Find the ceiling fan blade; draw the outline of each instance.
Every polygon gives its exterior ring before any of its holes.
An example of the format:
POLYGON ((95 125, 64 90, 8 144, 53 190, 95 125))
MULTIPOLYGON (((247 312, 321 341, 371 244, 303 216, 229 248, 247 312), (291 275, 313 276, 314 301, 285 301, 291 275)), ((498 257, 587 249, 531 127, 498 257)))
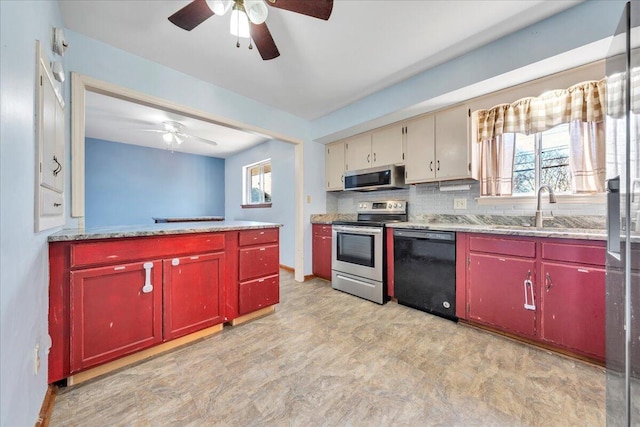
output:
POLYGON ((181 132, 177 132, 176 135, 182 138, 188 138, 196 140, 216 146, 218 145, 218 143, 214 141, 203 138, 194 135, 186 134, 181 132))
POLYGON ((283 9, 324 20, 328 20, 332 12, 333 0, 267 0, 266 3, 273 7, 283 9))
POLYGON ((250 22, 250 30, 251 36, 263 60, 269 60, 278 57, 280 54, 268 28, 265 23, 257 24, 250 22))
POLYGON ((176 12, 168 18, 170 22, 185 30, 190 31, 210 17, 214 15, 214 13, 207 4, 206 0, 194 0, 189 4, 176 12))
POLYGON ((165 133, 168 131, 163 130, 147 129, 127 129, 130 130, 144 132, 150 132, 161 133, 165 133))

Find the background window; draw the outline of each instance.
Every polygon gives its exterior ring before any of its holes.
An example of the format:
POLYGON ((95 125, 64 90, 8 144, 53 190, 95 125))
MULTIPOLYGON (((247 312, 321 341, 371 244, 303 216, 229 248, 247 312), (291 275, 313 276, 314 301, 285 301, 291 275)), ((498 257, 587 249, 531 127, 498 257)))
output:
POLYGON ((244 189, 244 205, 259 205, 271 203, 272 185, 271 164, 271 160, 269 159, 243 167, 245 188, 244 189))
POLYGON ((534 194, 541 184, 549 184, 556 193, 572 193, 572 175, 569 162, 571 137, 568 123, 551 128, 546 131, 530 135, 515 134, 515 148, 513 168, 513 194, 534 194))

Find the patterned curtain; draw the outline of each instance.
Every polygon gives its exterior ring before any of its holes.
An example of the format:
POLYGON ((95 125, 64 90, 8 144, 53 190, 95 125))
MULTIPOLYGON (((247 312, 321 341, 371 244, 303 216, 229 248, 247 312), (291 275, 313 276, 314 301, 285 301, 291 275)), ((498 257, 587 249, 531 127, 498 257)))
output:
POLYGON ((549 91, 536 98, 524 98, 510 104, 501 104, 487 110, 478 110, 473 113, 473 131, 477 143, 482 144, 480 160, 481 196, 510 195, 514 149, 512 141, 506 141, 505 134, 521 133, 527 135, 544 131, 564 123, 593 123, 592 128, 576 126, 572 127, 571 157, 575 156, 576 160, 571 162, 571 167, 574 174, 574 183, 577 192, 588 192, 603 191, 604 181, 605 144, 604 125, 606 101, 606 80, 592 81, 577 84, 567 89, 549 91))

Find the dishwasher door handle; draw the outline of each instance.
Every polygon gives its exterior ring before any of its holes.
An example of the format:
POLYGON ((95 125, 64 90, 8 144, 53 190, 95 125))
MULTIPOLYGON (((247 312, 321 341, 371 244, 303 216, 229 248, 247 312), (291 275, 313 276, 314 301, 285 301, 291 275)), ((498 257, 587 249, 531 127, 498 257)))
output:
POLYGON ((409 238, 426 240, 447 241, 455 242, 455 232, 449 232, 427 231, 416 231, 394 230, 394 237, 404 237, 409 238))

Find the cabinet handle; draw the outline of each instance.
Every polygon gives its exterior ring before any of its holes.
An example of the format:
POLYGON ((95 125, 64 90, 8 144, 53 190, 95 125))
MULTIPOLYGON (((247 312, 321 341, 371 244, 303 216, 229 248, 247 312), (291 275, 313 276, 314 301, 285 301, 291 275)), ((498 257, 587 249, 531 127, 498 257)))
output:
POLYGON ((547 272, 545 277, 546 287, 546 292, 549 292, 552 286, 553 286, 551 277, 549 272, 547 272))
POLYGON ((440 163, 438 159, 437 162, 437 169, 435 170, 439 171, 440 169, 440 163))
POLYGON ((143 293, 149 293, 153 291, 153 286, 151 283, 151 270, 153 267, 153 263, 151 262, 144 262, 143 266, 145 270, 145 282, 143 287, 142 290, 143 293))
POLYGON ((367 162, 370 163, 370 156, 371 158, 370 154, 368 155, 367 156, 367 162))
POLYGON ((53 171, 52 174, 53 172, 54 177, 58 177, 57 176, 62 170, 62 166, 59 162, 56 156, 54 154, 53 159, 54 163, 55 162, 57 166, 56 167, 53 171))
POLYGON ((376 162, 376 153, 373 153, 373 161, 376 162))
POLYGON ((341 175, 341 182, 344 182, 344 175, 341 175))
POLYGON ((61 203, 54 202, 53 205, 55 207, 60 207, 61 205, 61 203))
POLYGON ((527 274, 527 278, 524 281, 524 309, 529 310, 535 311, 536 310, 534 293, 533 286, 531 279, 531 271, 529 270, 527 274), (531 300, 529 304, 529 295, 531 300))
POLYGON ((190 260, 198 260, 199 258, 199 256, 192 256, 191 255, 190 260))
POLYGON ((433 171, 433 160, 432 162, 431 160, 430 164, 429 168, 430 166, 430 171, 433 171))
POLYGON ((267 249, 263 247, 263 248, 258 249, 261 251, 265 251, 267 249))

